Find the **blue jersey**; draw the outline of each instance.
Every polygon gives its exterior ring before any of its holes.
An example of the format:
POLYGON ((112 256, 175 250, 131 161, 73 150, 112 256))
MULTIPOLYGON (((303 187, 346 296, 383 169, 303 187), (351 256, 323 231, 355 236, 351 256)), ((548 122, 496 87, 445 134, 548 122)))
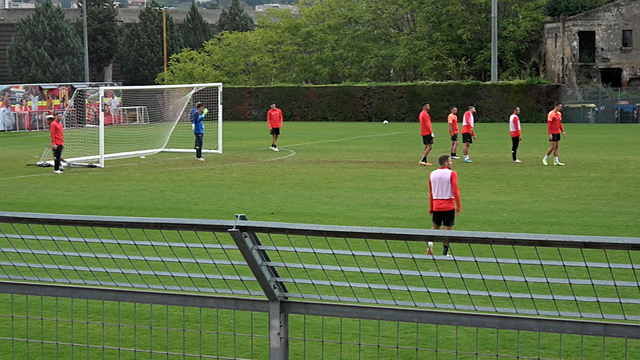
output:
POLYGON ((203 115, 198 112, 197 107, 192 110, 191 115, 191 121, 193 125, 194 133, 195 134, 203 134, 204 132, 204 128, 202 120, 203 120, 203 115))

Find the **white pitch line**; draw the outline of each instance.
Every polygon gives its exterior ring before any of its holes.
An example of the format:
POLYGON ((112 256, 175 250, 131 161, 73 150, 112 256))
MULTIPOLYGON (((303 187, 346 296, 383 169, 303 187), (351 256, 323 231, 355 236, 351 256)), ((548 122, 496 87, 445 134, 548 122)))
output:
POLYGON ((338 139, 330 140, 324 140, 312 142, 303 143, 297 144, 287 145, 288 147, 297 146, 301 146, 315 144, 321 143, 336 142, 366 138, 376 137, 389 136, 395 135, 402 134, 402 132, 397 132, 395 133, 379 134, 362 136, 347 138, 338 139))
MULTIPOLYGON (((321 143, 339 142, 344 141, 366 138, 388 136, 402 134, 402 131, 393 133, 369 135, 339 139, 325 140, 303 143, 287 145, 287 147, 303 146, 321 143)), ((268 162, 282 160, 297 155, 297 153, 293 150, 285 148, 280 148, 281 150, 290 152, 289 154, 275 158, 262 160, 225 164, 216 164, 215 167, 233 166, 244 165, 262 162, 268 162)), ((136 165, 143 163, 161 162, 184 159, 187 157, 175 157, 170 159, 156 160, 114 165, 109 167, 122 167, 136 165)), ((50 173, 16 176, 17 177, 0 178, 0 181, 18 179, 32 177, 43 176, 58 175, 51 172, 50 173)), ((95 175, 100 174, 99 172, 83 172, 82 175, 95 175)), ((192 167, 174 168, 174 170, 185 169, 191 168, 192 167)), ((163 171, 166 169, 157 169, 163 171)), ((73 174, 65 174, 68 176, 73 174)))

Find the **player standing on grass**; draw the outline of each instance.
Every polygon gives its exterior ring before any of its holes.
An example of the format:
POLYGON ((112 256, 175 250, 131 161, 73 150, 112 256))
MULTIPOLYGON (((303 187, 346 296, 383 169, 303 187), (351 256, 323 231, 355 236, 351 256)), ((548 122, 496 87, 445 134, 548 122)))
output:
MULTIPOLYGON (((454 225, 455 217, 461 212, 461 205, 457 174, 452 168, 452 161, 449 155, 441 155, 438 160, 440 167, 432 172, 429 178, 430 200, 430 216, 432 214, 433 230, 439 230, 441 225, 446 230, 451 230, 454 225)), ((444 243, 443 255, 448 255, 449 243, 444 243)), ((427 251, 428 255, 433 254, 432 243, 429 243, 429 247, 427 251)))
POLYGON ((560 131, 566 139, 566 134, 561 123, 562 117, 561 111, 562 107, 561 103, 555 102, 553 110, 549 112, 547 120, 548 122, 548 130, 550 145, 550 147, 547 151, 545 156, 542 160, 542 162, 545 166, 548 165, 547 159, 552 152, 554 153, 554 165, 559 166, 564 166, 565 164, 560 162, 558 156, 558 151, 560 139, 560 131))
POLYGON ((203 119, 208 113, 208 109, 206 109, 202 103, 198 102, 194 108, 191 113, 191 119, 193 131, 194 131, 195 139, 196 161, 205 161, 202 157, 202 151, 204 130, 203 119))
POLYGON ((432 148, 433 141, 434 135, 432 129, 430 116, 428 112, 430 109, 430 104, 426 103, 422 103, 422 110, 419 116, 419 120, 421 129, 421 134, 423 139, 423 143, 425 146, 423 156, 418 164, 425 166, 431 166, 432 164, 428 163, 427 158, 432 148))
POLYGON ((513 112, 509 119, 510 129, 510 133, 512 141, 512 150, 511 150, 513 162, 516 163, 522 163, 517 157, 517 151, 520 141, 522 141, 520 119, 519 121, 520 108, 516 106, 513 110, 513 112))
POLYGON ((61 157, 64 146, 63 133, 63 126, 60 121, 62 118, 62 114, 56 114, 55 116, 49 115, 45 118, 48 124, 50 129, 51 141, 51 145, 53 150, 54 160, 54 174, 62 174, 64 169, 61 165, 61 157))
POLYGON ((476 136, 474 132, 474 117, 476 110, 474 106, 469 106, 468 111, 466 111, 463 117, 463 126, 462 131, 463 145, 464 163, 470 163, 474 162, 469 158, 469 148, 475 139, 476 141, 476 136))
POLYGON ((277 140, 280 133, 281 128, 283 124, 283 118, 281 110, 277 108, 275 102, 270 105, 271 109, 268 111, 267 118, 268 124, 270 131, 271 136, 272 134, 272 144, 270 148, 274 151, 280 151, 277 147, 277 140))
POLYGON ((451 137, 452 144, 451 145, 451 159, 460 159, 457 155, 457 148, 459 144, 458 137, 459 130, 457 120, 457 108, 454 106, 450 106, 450 113, 448 116, 449 133, 451 137))

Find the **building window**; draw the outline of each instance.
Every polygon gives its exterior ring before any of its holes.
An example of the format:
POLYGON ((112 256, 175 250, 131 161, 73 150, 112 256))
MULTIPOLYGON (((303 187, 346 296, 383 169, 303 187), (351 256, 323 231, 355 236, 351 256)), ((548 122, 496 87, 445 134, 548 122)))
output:
POLYGON ((622 33, 622 47, 626 47, 631 48, 633 47, 632 34, 632 30, 623 30, 622 33))
POLYGON ((579 63, 595 63, 596 48, 595 39, 595 31, 578 31, 579 43, 579 63))
POLYGON ((557 48, 558 42, 558 33, 555 33, 554 36, 554 48, 557 48))

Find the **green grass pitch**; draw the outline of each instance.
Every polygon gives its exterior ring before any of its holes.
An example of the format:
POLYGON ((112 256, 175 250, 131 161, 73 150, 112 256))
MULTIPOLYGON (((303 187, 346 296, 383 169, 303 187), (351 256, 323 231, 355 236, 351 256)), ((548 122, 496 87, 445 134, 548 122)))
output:
MULTIPOLYGON (((62 175, 54 175, 52 169, 24 165, 38 161, 48 140, 48 133, 0 133, 0 210, 7 211, 99 215, 177 217, 229 220, 243 212, 250 220, 303 223, 413 228, 431 228, 428 209, 428 175, 432 169, 418 165, 423 149, 417 123, 285 123, 279 143, 280 152, 271 151, 267 125, 263 122, 225 122, 222 155, 205 155, 206 162, 196 162, 193 155, 164 153, 146 157, 107 161, 104 169, 70 168, 62 175)), ((478 138, 471 148, 472 165, 454 159, 454 169, 459 175, 463 212, 456 222, 455 230, 639 237, 640 145, 636 141, 639 125, 565 124, 568 137, 560 142, 560 158, 567 166, 542 166, 541 159, 548 146, 545 124, 523 124, 523 138, 519 151, 520 164, 511 163, 509 124, 476 124, 478 138)), ((292 358, 329 358, 338 353, 347 360, 360 351, 363 357, 435 359, 435 354, 422 352, 418 358, 411 348, 418 337, 423 347, 435 347, 434 326, 383 324, 384 334, 378 335, 378 323, 333 319, 309 319, 305 325, 298 315, 291 319, 291 330, 299 335, 304 327, 308 338, 322 338, 324 342, 291 341, 292 358), (363 347, 357 343, 406 345, 407 349, 363 347), (365 332, 360 339, 356 334, 360 325, 365 332), (331 341, 353 343, 339 346, 331 341)), ((440 326, 439 349, 492 353, 515 353, 516 339, 520 335, 520 355, 535 358, 580 358, 581 337, 500 332, 440 326), (543 345, 538 354, 538 341, 543 345), (562 355, 557 352, 560 343, 562 355)), ((200 329, 217 333, 253 330, 265 334, 266 314, 234 314, 205 310, 201 319, 196 308, 174 313, 138 305, 135 317, 132 304, 107 304, 106 322, 181 327, 185 318, 187 326, 186 347, 200 346, 197 333, 200 329)), ((125 328, 92 324, 75 328, 80 337, 89 334, 97 344, 105 331, 109 345, 149 347, 150 340, 161 350, 169 337, 172 351, 180 352, 184 347, 182 333, 159 330, 125 328)), ((267 358, 268 340, 263 338, 237 338, 221 334, 216 341, 204 345, 206 353, 215 353, 215 348, 236 348, 238 352, 219 351, 220 356, 267 358)), ((429 161, 435 164, 439 155, 449 153, 450 143, 446 123, 434 123, 435 143, 429 161)), ((89 301, 86 307, 76 302, 74 309, 79 319, 102 322, 102 303, 89 301)), ((586 358, 603 358, 601 338, 585 346, 586 358)), ((75 349, 74 358, 97 358, 106 353, 101 349, 75 349)), ((34 320, 29 326, 16 326, 16 336, 23 337, 28 327, 31 333, 39 331, 41 324, 34 320)), ((437 359, 478 357, 444 352, 437 359)), ((66 334, 70 323, 61 324, 61 341, 71 341, 66 334)), ((56 310, 48 305, 42 316, 54 319, 56 310)), ((10 350, 10 343, 1 341, 0 358, 10 350)), ((607 339, 608 349, 619 346, 624 340, 607 339)), ((31 349, 31 358, 39 358, 39 343, 31 349)), ((55 354, 55 345, 45 345, 44 354, 55 354)), ((105 358, 118 358, 118 351, 107 350, 105 358)), ((69 309, 69 301, 61 298, 60 309, 69 309)), ((33 299, 30 309, 37 309, 41 299, 33 299)), ((69 310, 57 315, 69 319, 69 310)), ((136 358, 150 358, 148 354, 138 353, 136 358)), ((0 336, 10 336, 8 326, 0 336)), ((135 358, 128 351, 121 358, 135 358)), ((18 358, 25 349, 19 344, 18 358)), ((629 351, 639 349, 636 343, 629 351)), ((5 314, 10 310, 0 305, 5 314)), ((17 304, 18 311, 26 304, 17 304)))
MULTIPOLYGON (((38 161, 48 139, 48 133, 0 133, 0 209, 6 211, 106 215, 232 219, 236 213, 246 213, 250 220, 304 223, 415 228, 429 228, 428 207, 428 174, 433 169, 417 165, 423 149, 417 123, 409 123, 285 123, 279 143, 280 153, 269 150, 270 138, 266 124, 254 122, 227 122, 224 126, 224 154, 205 156, 205 163, 196 162, 191 154, 165 153, 147 157, 107 161, 105 169, 71 168, 62 175, 54 175, 51 169, 24 165, 38 161)), ((476 126, 478 139, 471 147, 472 165, 454 159, 454 169, 459 175, 463 210, 454 228, 460 230, 587 235, 636 236, 640 194, 640 145, 635 138, 640 131, 637 125, 608 125, 566 124, 567 138, 560 142, 560 158, 567 166, 543 166, 540 161, 548 147, 545 124, 524 124, 519 156, 523 163, 511 163, 508 124, 480 124, 476 126)), ((434 123, 435 143, 429 161, 436 164, 438 155, 448 153, 450 143, 445 123, 434 123)))

